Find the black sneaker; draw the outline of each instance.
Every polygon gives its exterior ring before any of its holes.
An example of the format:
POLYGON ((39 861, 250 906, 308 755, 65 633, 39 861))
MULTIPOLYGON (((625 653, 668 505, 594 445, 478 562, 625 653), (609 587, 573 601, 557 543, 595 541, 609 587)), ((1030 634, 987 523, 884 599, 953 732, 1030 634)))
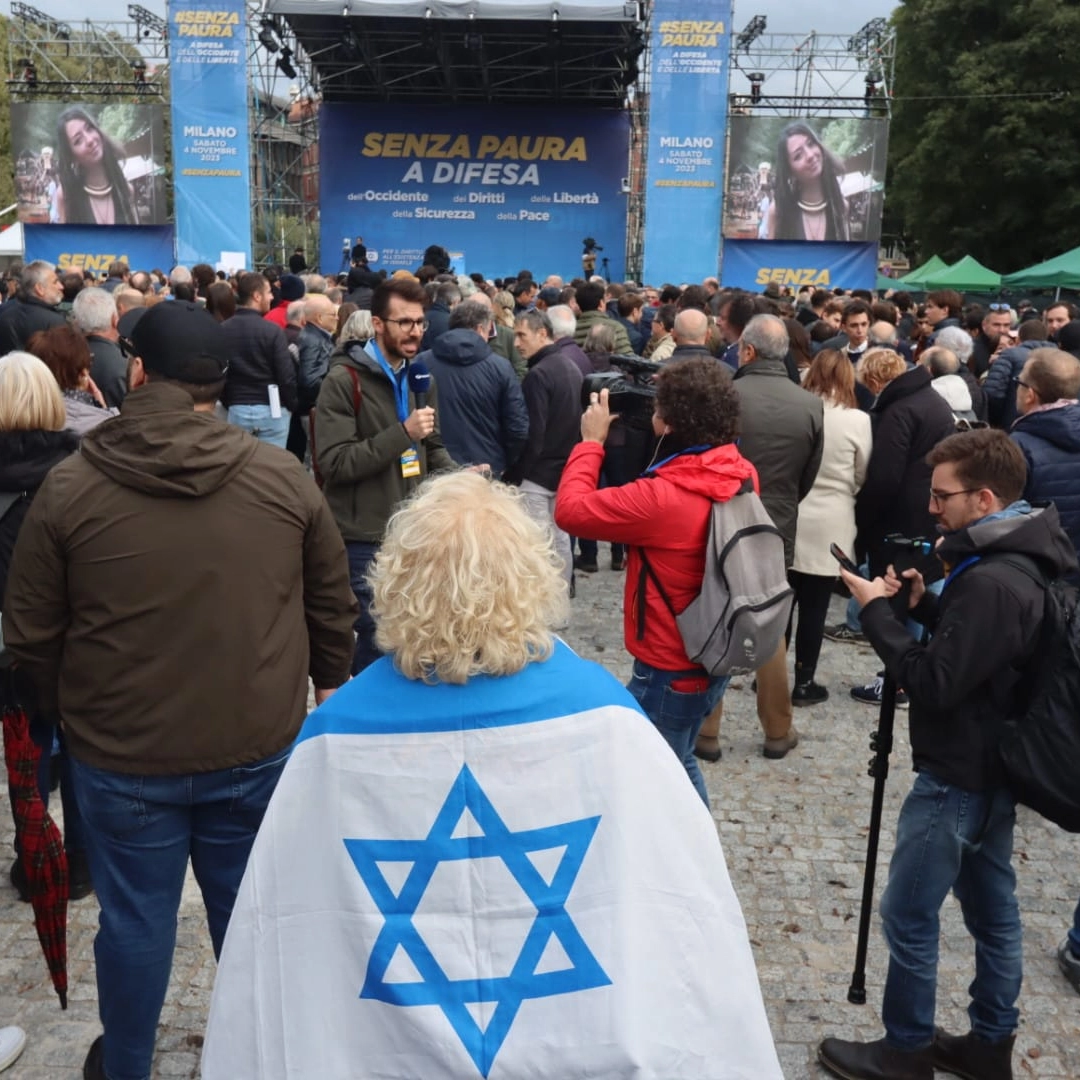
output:
POLYGON ((841 643, 862 644, 868 644, 866 637, 861 632, 852 630, 844 622, 835 626, 825 628, 824 637, 828 640, 841 643))
POLYGON ((808 706, 826 702, 829 697, 828 689, 812 681, 797 684, 792 691, 791 699, 793 706, 808 706))
MULTIPOLYGON (((851 688, 850 694, 853 699, 871 705, 880 706, 882 701, 884 676, 878 675, 868 684, 851 688)), ((908 695, 901 689, 897 689, 895 703, 897 708, 907 708, 909 703, 908 695)))
POLYGON ((1057 952, 1057 957, 1060 969, 1065 977, 1076 991, 1080 994, 1080 959, 1071 947, 1070 939, 1066 938, 1057 952))
POLYGON ((585 573, 594 573, 598 572, 598 564, 595 558, 591 559, 587 559, 580 554, 575 556, 573 562, 575 570, 585 573))

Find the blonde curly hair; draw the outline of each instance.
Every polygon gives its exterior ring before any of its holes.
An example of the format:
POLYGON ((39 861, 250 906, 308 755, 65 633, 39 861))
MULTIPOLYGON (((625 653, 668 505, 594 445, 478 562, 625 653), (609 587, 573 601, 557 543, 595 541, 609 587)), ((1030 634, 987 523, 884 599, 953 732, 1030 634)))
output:
POLYGON ((858 362, 856 370, 857 378, 871 389, 878 393, 894 379, 905 373, 907 365, 902 356, 890 349, 876 348, 867 351, 858 362))
POLYGON ((555 553, 550 533, 528 516, 516 489, 486 479, 478 473, 463 471, 440 475, 425 482, 411 499, 392 516, 380 551, 368 576, 374 592, 372 610, 376 623, 376 642, 407 678, 461 685, 474 675, 511 675, 535 660, 548 659, 555 645, 551 627, 565 623, 568 605, 561 560, 555 553))

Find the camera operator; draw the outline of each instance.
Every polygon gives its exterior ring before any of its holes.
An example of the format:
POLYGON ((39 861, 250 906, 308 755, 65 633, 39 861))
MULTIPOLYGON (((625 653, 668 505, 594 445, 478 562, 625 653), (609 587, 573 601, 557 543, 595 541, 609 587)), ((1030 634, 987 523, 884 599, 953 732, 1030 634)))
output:
POLYGON ((630 545, 624 604, 624 643, 635 659, 629 690, 680 759, 702 800, 709 805, 704 781, 692 751, 702 720, 721 698, 728 678, 712 677, 689 660, 676 622, 654 583, 648 581, 641 556, 643 547, 675 610, 683 610, 701 591, 712 504, 733 498, 748 477, 757 485, 756 471, 733 444, 738 434, 739 401, 728 370, 711 357, 668 364, 657 376, 652 428, 659 439, 656 460, 642 477, 624 486, 597 490, 606 440, 612 420, 606 389, 594 395, 581 421, 582 440, 569 456, 559 487, 554 515, 559 526, 574 536, 607 540, 630 545))
POLYGON ((1003 556, 1023 556, 1052 579, 1076 567, 1076 556, 1053 507, 1035 510, 1021 499, 1027 477, 1023 453, 1004 432, 982 429, 949 436, 927 455, 933 471, 928 507, 942 536, 936 551, 947 573, 940 600, 928 592, 918 571, 903 571, 911 614, 933 632, 928 644, 915 642, 888 602, 904 584, 892 567, 871 582, 842 570, 843 579, 861 607, 862 628, 896 683, 906 688, 910 698, 910 737, 916 780, 901 809, 881 916, 890 955, 882 1008, 885 1038, 868 1044, 826 1038, 818 1053, 828 1070, 851 1080, 932 1080, 935 1068, 980 1080, 1010 1080, 1022 962, 1021 927, 1011 860, 1016 806, 998 767, 997 744, 1003 722, 1021 709, 1023 668, 1038 646, 1045 591, 1030 575, 1003 556), (940 907, 950 891, 954 891, 975 944, 976 962, 969 1009, 972 1032, 959 1037, 934 1028, 940 907))

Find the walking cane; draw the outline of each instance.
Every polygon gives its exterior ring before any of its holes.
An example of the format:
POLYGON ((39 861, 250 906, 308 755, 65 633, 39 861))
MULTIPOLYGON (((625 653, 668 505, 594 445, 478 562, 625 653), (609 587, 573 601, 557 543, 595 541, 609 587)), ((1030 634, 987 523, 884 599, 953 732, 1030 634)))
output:
POLYGON ((856 951, 855 966, 847 996, 850 1003, 862 1005, 866 1003, 865 968, 874 895, 875 875, 885 788, 889 766, 889 755, 892 750, 897 686, 887 671, 883 682, 881 703, 877 730, 871 734, 870 747, 875 754, 869 763, 868 773, 874 781, 856 951))

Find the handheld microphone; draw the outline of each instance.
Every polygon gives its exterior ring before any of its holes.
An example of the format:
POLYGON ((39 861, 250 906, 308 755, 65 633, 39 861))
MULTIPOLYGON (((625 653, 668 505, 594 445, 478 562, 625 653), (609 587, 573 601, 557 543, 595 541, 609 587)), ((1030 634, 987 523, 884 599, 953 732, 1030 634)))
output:
POLYGON ((427 407, 427 396, 432 383, 432 375, 424 362, 420 361, 414 361, 409 366, 407 379, 409 387, 414 396, 417 409, 421 409, 427 407))

